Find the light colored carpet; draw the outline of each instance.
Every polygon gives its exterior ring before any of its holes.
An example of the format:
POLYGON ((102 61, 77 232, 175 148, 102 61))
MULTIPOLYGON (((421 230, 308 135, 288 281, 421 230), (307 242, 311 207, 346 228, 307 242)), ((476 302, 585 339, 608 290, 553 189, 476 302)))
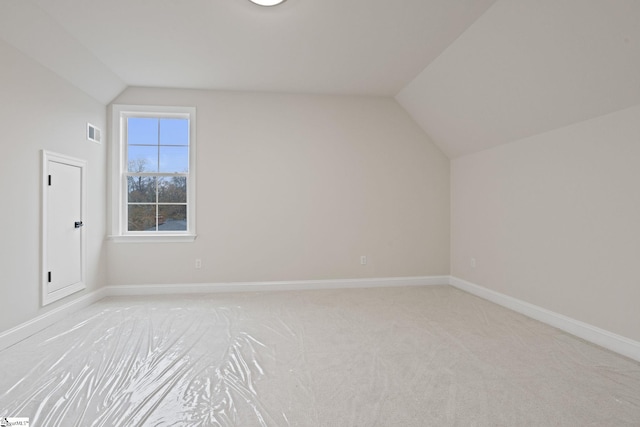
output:
POLYGON ((224 294, 171 297, 108 298, 0 353, 0 416, 29 417, 32 426, 503 426, 640 426, 640 364, 451 287, 434 287, 224 294))

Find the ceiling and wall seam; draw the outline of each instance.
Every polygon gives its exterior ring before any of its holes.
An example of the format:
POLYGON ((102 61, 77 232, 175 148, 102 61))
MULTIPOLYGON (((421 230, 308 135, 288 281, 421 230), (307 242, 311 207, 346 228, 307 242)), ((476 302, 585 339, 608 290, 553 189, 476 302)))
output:
POLYGON ((312 2, 287 1, 276 8, 261 8, 243 0, 214 3, 197 0, 181 3, 166 2, 150 11, 142 2, 115 0, 111 2, 68 0, 10 0, 0 3, 0 37, 105 105, 129 87, 154 87, 182 89, 393 97, 450 159, 618 111, 640 103, 640 24, 640 2, 633 0, 538 0, 463 0, 459 2, 408 0, 400 5, 361 0, 312 2))

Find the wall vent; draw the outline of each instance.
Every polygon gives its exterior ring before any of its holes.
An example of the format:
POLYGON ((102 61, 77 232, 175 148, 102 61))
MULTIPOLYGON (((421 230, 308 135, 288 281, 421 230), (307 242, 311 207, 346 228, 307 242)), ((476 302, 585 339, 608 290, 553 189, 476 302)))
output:
POLYGON ((87 138, 90 142, 91 141, 98 143, 101 143, 101 130, 95 126, 89 123, 87 123, 87 138))

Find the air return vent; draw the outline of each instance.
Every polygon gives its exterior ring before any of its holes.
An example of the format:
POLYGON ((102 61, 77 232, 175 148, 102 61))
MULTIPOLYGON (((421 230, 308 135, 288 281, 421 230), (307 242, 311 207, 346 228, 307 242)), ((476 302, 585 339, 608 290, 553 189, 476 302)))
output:
POLYGON ((101 143, 101 130, 95 126, 89 123, 87 123, 87 138, 90 142, 91 141, 98 143, 101 143))

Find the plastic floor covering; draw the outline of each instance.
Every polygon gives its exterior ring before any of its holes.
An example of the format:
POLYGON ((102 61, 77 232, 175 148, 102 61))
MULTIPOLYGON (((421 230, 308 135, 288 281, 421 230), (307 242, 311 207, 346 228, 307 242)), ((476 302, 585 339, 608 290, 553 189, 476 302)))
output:
POLYGON ((0 417, 29 417, 31 426, 492 426, 640 426, 640 364, 454 288, 434 287, 223 294, 159 297, 107 298, 0 353, 0 417))

